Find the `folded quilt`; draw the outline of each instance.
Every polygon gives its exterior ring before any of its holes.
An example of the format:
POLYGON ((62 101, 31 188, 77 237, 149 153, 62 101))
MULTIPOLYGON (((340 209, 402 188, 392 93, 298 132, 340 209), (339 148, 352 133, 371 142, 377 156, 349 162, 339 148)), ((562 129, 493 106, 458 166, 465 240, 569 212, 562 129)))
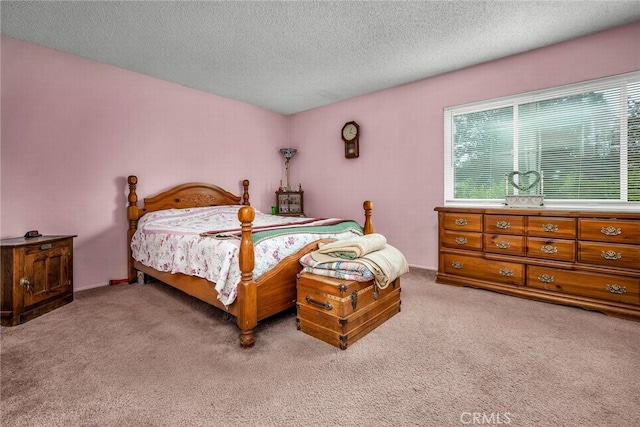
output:
POLYGON ((374 275, 364 264, 356 262, 345 260, 323 263, 314 260, 311 254, 307 254, 300 259, 300 263, 303 267, 302 272, 346 280, 352 280, 360 282, 365 282, 375 279, 374 275))
MULTIPOLYGON (((409 268, 405 257, 398 249, 388 244, 384 244, 384 248, 367 254, 361 257, 351 260, 352 263, 359 263, 366 267, 373 273, 375 280, 377 286, 381 289, 385 288, 398 277, 408 272, 409 268)), ((318 250, 310 253, 311 257, 317 262, 322 263, 328 263, 340 261, 343 259, 328 254, 322 253, 318 250)))
POLYGON ((348 239, 335 241, 330 243, 320 245, 318 252, 322 254, 327 254, 339 258, 352 260, 358 258, 360 258, 372 252, 380 250, 384 248, 387 242, 385 237, 380 234, 375 233, 348 239))

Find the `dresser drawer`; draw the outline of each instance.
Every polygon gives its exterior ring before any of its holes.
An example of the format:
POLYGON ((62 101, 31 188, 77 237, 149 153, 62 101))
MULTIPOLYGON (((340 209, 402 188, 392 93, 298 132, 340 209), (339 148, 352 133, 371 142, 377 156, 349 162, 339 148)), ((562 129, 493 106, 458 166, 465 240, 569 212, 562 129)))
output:
POLYGON ((640 304, 640 278, 634 278, 612 275, 590 273, 535 266, 527 266, 527 286, 529 287, 554 291, 612 301, 636 304, 640 304))
POLYGON ((576 235, 576 218, 543 217, 528 217, 527 232, 529 236, 544 237, 558 239, 574 239, 576 235))
POLYGON ((474 250, 478 251, 482 250, 482 233, 465 232, 461 232, 445 230, 443 233, 443 245, 446 247, 463 249, 474 250))
POLYGON ((582 240, 587 240, 620 243, 640 243, 640 221, 608 219, 579 219, 578 227, 579 233, 578 237, 582 240))
POLYGON ((484 229, 485 233, 500 234, 522 235, 524 230, 524 216, 500 215, 485 215, 484 222, 484 229))
POLYGON ((517 263, 489 260, 480 257, 476 257, 454 254, 444 254, 444 269, 447 274, 462 276, 482 280, 502 283, 514 285, 524 285, 524 265, 517 263))
POLYGON ((443 228, 449 230, 482 232, 482 214, 454 213, 444 213, 443 228))
POLYGON ((533 258, 539 258, 560 261, 565 261, 574 262, 576 257, 576 244, 575 240, 548 239, 535 237, 528 237, 527 239, 526 252, 527 256, 533 258))
POLYGON ((607 243, 589 242, 579 242, 578 257, 578 262, 590 264, 604 265, 609 267, 630 268, 640 270, 640 245, 627 245, 607 243))
POLYGON ((485 232, 484 237, 484 251, 494 253, 500 253, 517 256, 524 256, 525 254, 524 236, 510 235, 486 234, 485 232))

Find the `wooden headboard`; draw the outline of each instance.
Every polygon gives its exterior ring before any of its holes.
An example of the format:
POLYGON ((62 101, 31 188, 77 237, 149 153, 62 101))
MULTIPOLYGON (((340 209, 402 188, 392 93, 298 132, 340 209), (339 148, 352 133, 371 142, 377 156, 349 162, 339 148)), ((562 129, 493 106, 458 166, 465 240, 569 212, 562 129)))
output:
POLYGON ((138 180, 136 176, 128 176, 129 192, 128 198, 129 208, 128 217, 130 221, 135 219, 136 220, 146 213, 164 209, 201 207, 223 205, 236 205, 240 204, 250 206, 248 189, 249 187, 249 180, 243 180, 243 196, 237 196, 213 184, 201 183, 197 182, 182 184, 148 198, 143 199, 144 204, 142 208, 137 207, 138 198, 136 192, 136 188, 138 180))

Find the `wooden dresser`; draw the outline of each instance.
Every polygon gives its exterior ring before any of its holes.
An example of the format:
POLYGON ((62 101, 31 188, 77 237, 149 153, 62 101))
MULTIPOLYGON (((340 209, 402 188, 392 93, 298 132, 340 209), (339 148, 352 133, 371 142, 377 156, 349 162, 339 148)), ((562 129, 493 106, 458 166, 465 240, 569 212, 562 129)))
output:
POLYGON ((597 310, 616 317, 640 321, 640 212, 580 211, 541 209, 437 207, 439 222, 439 263, 436 281, 440 283, 486 289, 510 295, 597 310))
POLYGON ((60 236, 44 236, 27 239, 21 238, 0 240, 1 250, 2 272, 0 281, 1 293, 0 305, 1 309, 1 325, 6 326, 14 326, 27 321, 61 306, 73 301, 73 240, 75 236, 64 235, 60 236))

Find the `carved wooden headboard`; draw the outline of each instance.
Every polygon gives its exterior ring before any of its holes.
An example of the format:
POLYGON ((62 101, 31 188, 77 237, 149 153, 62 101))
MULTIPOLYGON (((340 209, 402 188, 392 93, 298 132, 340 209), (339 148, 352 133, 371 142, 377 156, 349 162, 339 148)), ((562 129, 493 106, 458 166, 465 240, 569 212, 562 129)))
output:
POLYGON ((132 175, 128 177, 129 191, 128 200, 129 206, 129 210, 134 212, 128 212, 129 221, 136 220, 146 213, 164 209, 201 207, 221 205, 236 205, 240 204, 250 206, 248 189, 249 185, 249 180, 243 180, 243 196, 237 196, 215 185, 211 184, 195 182, 182 184, 148 198, 143 199, 144 204, 142 208, 137 208, 137 202, 138 198, 136 193, 137 177, 132 175))

